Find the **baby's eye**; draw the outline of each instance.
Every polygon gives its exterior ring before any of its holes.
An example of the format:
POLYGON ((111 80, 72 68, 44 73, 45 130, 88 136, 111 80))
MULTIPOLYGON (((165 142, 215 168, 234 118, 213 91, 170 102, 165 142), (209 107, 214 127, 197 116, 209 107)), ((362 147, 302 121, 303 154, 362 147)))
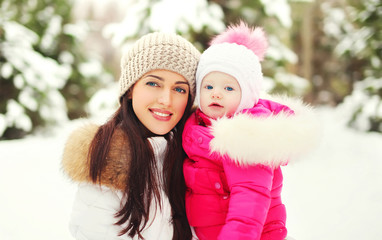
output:
POLYGON ((210 85, 206 85, 206 87, 205 88, 209 90, 213 89, 214 88, 210 85))
POLYGON ((180 87, 176 87, 175 90, 177 92, 182 93, 186 93, 186 90, 180 87))
POLYGON ((235 90, 231 87, 226 87, 225 89, 228 91, 232 91, 235 90))
POLYGON ((146 85, 156 87, 154 86, 158 86, 158 84, 154 82, 147 82, 146 85))

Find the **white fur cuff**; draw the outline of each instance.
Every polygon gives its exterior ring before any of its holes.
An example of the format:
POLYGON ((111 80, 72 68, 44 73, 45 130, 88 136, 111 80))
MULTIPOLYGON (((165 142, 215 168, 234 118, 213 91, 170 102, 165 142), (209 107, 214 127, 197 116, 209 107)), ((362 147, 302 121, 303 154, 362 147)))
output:
POLYGON ((234 161, 240 165, 245 165, 260 164, 275 167, 285 164, 310 151, 317 143, 319 136, 319 123, 313 111, 310 107, 300 105, 293 116, 282 113, 268 117, 255 117, 245 114, 237 115, 231 119, 225 118, 214 121, 211 127, 212 133, 214 137, 210 144, 212 152, 217 152, 222 155, 226 154, 234 161))

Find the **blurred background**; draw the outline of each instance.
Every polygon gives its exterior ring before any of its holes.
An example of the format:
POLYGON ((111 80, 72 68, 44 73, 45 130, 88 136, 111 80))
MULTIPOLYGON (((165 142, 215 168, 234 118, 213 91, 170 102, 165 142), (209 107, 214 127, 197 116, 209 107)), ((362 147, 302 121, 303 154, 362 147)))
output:
POLYGON ((349 126, 363 132, 382 132, 382 2, 377 0, 207 0, 23 0, 2 0, 0 4, 0 140, 23 138, 37 130, 45 130, 76 118, 85 118, 115 108, 117 96, 116 84, 119 77, 119 61, 122 53, 140 36, 153 31, 176 32, 191 41, 201 52, 206 48, 211 37, 223 31, 226 25, 244 20, 253 26, 262 26, 268 36, 270 45, 265 59, 262 63, 266 90, 271 93, 281 93, 299 97, 315 106, 339 107, 347 109, 343 117, 349 126))
POLYGON ((270 46, 262 65, 265 78, 265 91, 297 97, 316 107, 318 119, 322 126, 322 138, 318 148, 302 160, 283 168, 284 180, 283 197, 288 213, 288 235, 298 240, 381 239, 380 220, 382 213, 382 99, 382 2, 378 0, 155 0, 0 0, 0 240, 34 239, 39 240, 72 240, 68 227, 76 185, 67 178, 61 168, 61 158, 64 145, 70 132, 89 121, 103 121, 118 108, 118 84, 121 54, 141 36, 152 31, 176 32, 191 41, 201 52, 206 48, 211 37, 223 31, 228 24, 245 20, 249 25, 263 27, 268 36, 270 46))

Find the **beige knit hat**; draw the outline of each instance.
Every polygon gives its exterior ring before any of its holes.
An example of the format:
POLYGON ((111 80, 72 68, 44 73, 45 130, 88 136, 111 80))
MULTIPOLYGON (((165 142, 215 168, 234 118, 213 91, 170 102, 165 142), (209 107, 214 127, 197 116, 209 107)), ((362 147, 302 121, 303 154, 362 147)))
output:
POLYGON ((200 52, 188 41, 182 37, 176 34, 155 32, 146 35, 140 38, 124 55, 121 60, 121 74, 119 82, 120 88, 120 95, 119 93, 120 102, 122 97, 134 83, 138 81, 143 75, 150 71, 159 69, 164 70, 168 70, 182 75, 189 83, 192 102, 194 101, 195 95, 195 73, 200 56, 200 52))

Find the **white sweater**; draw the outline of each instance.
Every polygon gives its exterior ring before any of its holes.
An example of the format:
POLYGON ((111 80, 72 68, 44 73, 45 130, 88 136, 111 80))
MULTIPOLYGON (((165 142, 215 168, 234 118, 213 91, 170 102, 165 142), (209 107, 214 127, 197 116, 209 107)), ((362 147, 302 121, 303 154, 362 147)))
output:
MULTIPOLYGON (((122 192, 114 190, 104 186, 100 186, 96 184, 81 183, 76 194, 73 206, 69 227, 72 235, 75 239, 80 240, 128 240, 132 239, 137 240, 139 237, 130 238, 126 233, 122 236, 117 236, 123 227, 113 224, 118 220, 114 216, 120 210, 121 204, 122 192)), ((173 233, 173 227, 171 223, 171 207, 168 198, 162 190, 161 195, 162 209, 159 208, 157 203, 153 200, 150 206, 150 218, 142 234, 146 240, 161 240, 172 239, 173 233)), ((153 147, 155 156, 158 161, 158 171, 160 174, 163 164, 164 153, 167 141, 162 137, 154 137, 149 139, 153 147)))

